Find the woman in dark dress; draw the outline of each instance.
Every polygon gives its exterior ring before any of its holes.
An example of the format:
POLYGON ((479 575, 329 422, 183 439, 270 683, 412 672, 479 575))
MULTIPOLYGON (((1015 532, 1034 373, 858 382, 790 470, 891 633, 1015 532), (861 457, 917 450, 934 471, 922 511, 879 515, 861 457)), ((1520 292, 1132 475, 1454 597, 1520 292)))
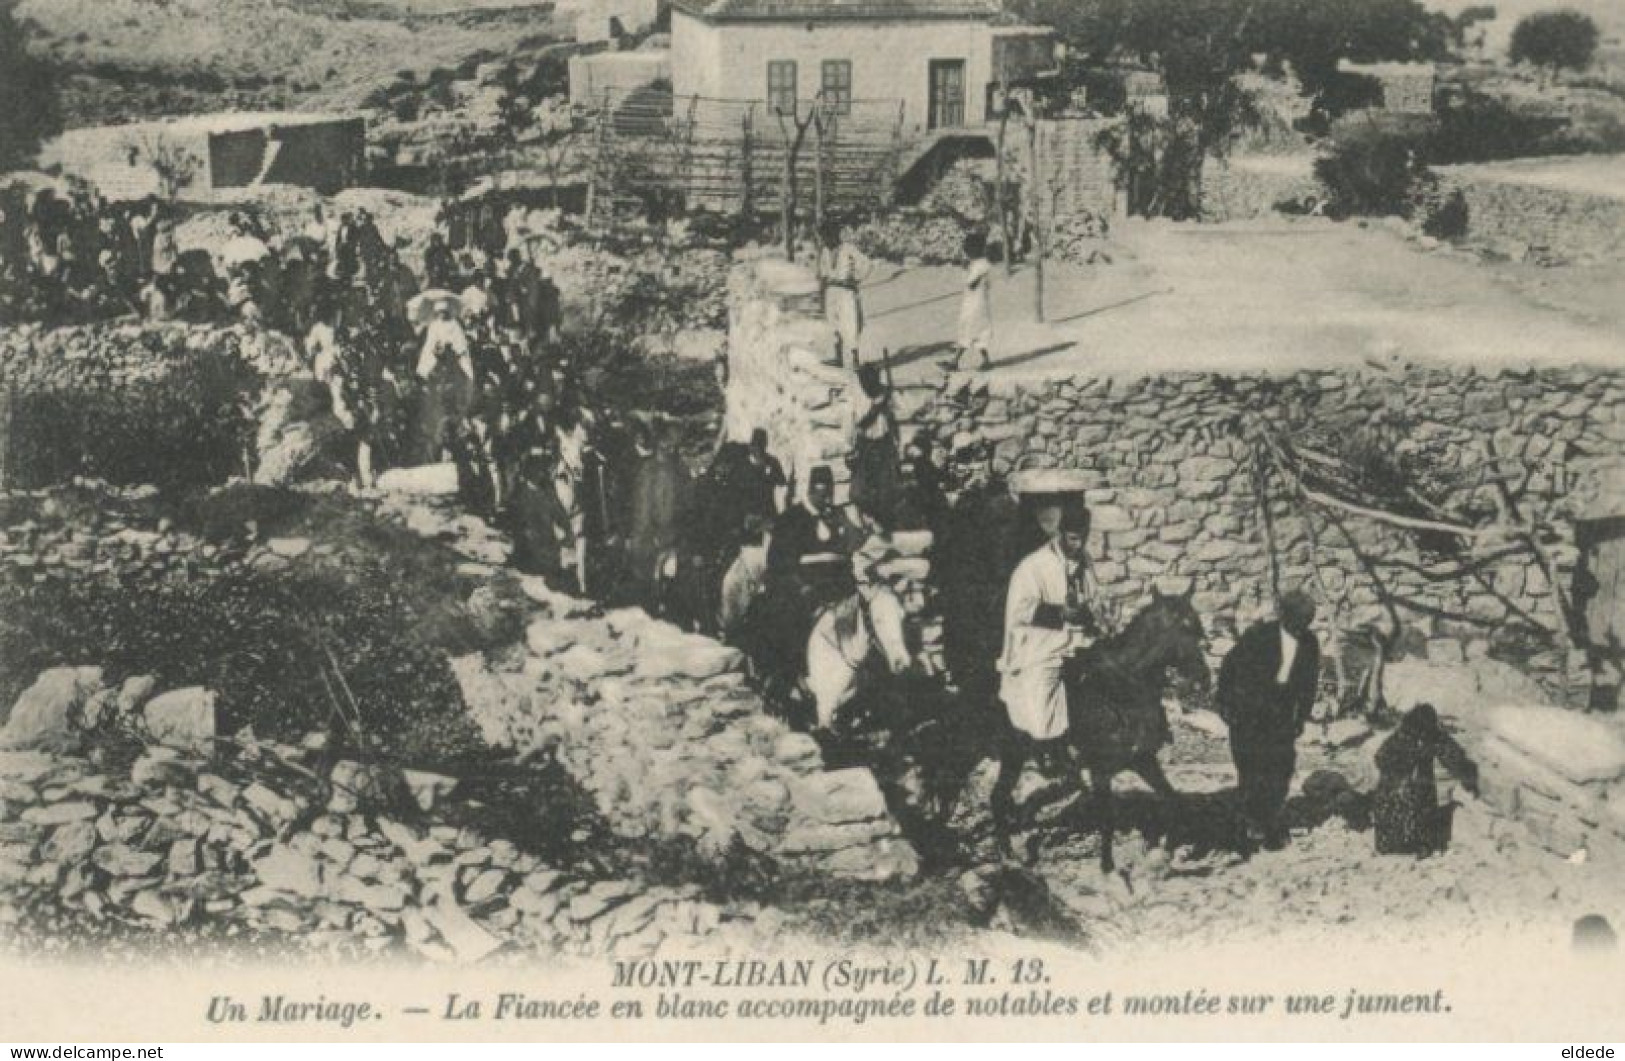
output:
POLYGON ((900 458, 895 417, 891 402, 891 393, 878 368, 871 365, 860 368, 858 375, 862 391, 870 404, 857 422, 854 453, 850 459, 851 476, 850 497, 852 504, 889 531, 894 528, 901 491, 900 458))
POLYGON ((1435 762, 1440 763, 1470 791, 1477 794, 1477 769, 1458 742, 1444 729, 1433 706, 1423 703, 1406 714, 1393 734, 1384 743, 1375 757, 1380 777, 1372 802, 1376 849, 1379 854, 1407 854, 1423 856, 1444 851, 1449 842, 1452 804, 1439 805, 1435 777, 1435 762))

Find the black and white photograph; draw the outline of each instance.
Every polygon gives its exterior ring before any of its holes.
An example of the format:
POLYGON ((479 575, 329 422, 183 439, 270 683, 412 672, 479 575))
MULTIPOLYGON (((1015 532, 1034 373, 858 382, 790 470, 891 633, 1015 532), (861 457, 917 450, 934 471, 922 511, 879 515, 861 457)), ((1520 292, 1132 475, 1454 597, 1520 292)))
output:
POLYGON ((0 0, 0 1022, 18 1042, 1165 1039, 1603 1041, 1625 1033, 1625 317, 1625 4, 1614 0, 75 0, 0 0))

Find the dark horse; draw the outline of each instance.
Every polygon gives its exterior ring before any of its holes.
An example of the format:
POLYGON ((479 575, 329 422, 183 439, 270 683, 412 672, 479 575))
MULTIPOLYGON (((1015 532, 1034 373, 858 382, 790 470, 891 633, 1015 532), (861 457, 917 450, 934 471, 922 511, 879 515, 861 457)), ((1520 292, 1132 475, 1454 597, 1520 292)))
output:
POLYGON ((1064 671, 1070 724, 1066 737, 1079 767, 1087 772, 1100 834, 1100 862, 1103 872, 1114 871, 1113 843, 1114 821, 1111 785, 1115 775, 1132 769, 1164 800, 1178 797, 1159 763, 1158 752, 1172 740, 1163 700, 1170 673, 1205 693, 1212 681, 1203 649, 1204 631, 1189 594, 1168 596, 1154 589, 1152 601, 1120 632, 1102 640, 1071 659, 1064 671))

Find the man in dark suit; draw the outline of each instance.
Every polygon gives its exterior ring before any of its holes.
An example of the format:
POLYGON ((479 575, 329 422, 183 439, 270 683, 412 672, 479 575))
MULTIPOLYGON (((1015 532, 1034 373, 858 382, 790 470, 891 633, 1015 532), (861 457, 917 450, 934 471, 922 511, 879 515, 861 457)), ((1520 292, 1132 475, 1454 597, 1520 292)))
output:
POLYGON ((769 575, 795 575, 807 557, 841 552, 844 548, 842 519, 834 503, 834 483, 832 471, 823 465, 812 469, 803 500, 785 510, 773 523, 772 538, 768 554, 769 575))
POLYGON ((828 466, 812 468, 802 499, 779 514, 772 524, 763 591, 746 620, 742 646, 759 668, 769 685, 792 686, 804 672, 807 640, 819 608, 825 605, 850 576, 850 545, 841 513, 834 503, 834 479, 828 466))
POLYGON ((1282 816, 1295 765, 1295 741, 1302 734, 1314 704, 1319 679, 1320 655, 1318 643, 1310 628, 1315 616, 1315 602, 1302 591, 1292 591, 1281 597, 1278 620, 1257 624, 1245 632, 1223 662, 1217 683, 1216 704, 1229 729, 1233 757, 1238 775, 1238 787, 1250 841, 1261 841, 1267 850, 1280 850, 1289 840, 1282 816))

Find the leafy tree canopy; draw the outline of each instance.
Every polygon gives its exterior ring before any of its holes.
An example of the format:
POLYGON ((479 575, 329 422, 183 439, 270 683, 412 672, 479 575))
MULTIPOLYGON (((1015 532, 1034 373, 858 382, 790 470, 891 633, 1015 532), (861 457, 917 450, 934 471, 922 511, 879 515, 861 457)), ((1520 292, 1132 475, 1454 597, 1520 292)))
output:
POLYGON ((60 131, 61 125, 54 74, 49 64, 27 53, 25 28, 14 15, 15 0, 0 0, 0 108, 0 170, 20 168, 29 164, 42 141, 60 131))
POLYGON ((1217 83, 1251 67, 1259 56, 1273 70, 1290 64, 1308 91, 1318 95, 1332 81, 1341 58, 1364 62, 1440 59, 1446 57, 1456 33, 1451 18, 1429 11, 1417 0, 1150 0, 1018 0, 1022 16, 1055 26, 1071 47, 1096 62, 1133 61, 1163 72, 1173 101, 1212 93, 1217 83))
POLYGON ((1590 65, 1595 55, 1600 37, 1598 26, 1590 17, 1578 11, 1564 9, 1533 14, 1521 20, 1515 28, 1510 45, 1510 58, 1515 62, 1525 62, 1552 70, 1563 69, 1583 70, 1590 65))

